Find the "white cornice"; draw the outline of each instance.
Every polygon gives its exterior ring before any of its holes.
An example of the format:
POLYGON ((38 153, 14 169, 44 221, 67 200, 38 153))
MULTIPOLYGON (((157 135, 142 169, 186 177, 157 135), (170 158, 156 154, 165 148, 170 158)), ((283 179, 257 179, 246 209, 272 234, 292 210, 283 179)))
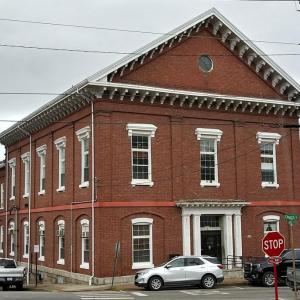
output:
POLYGON ((241 201, 204 201, 194 200, 196 201, 190 200, 192 201, 180 201, 176 203, 177 208, 178 207, 185 208, 191 207, 214 208, 226 208, 239 207, 243 207, 249 204, 249 203, 241 201))

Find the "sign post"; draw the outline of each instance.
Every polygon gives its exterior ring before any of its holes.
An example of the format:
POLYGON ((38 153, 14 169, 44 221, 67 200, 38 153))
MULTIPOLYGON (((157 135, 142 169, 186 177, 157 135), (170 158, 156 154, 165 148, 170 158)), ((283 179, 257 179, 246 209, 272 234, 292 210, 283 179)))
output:
POLYGON ((293 263, 292 264, 293 268, 293 272, 294 290, 294 298, 297 299, 297 291, 296 284, 297 286, 296 279, 296 274, 295 255, 294 243, 293 230, 293 226, 299 218, 299 215, 294 213, 295 214, 285 214, 285 220, 288 222, 290 230, 290 235, 292 254, 292 259, 293 263))
POLYGON ((39 250, 39 245, 34 245, 35 261, 35 286, 37 286, 37 281, 38 283, 37 276, 37 269, 38 259, 37 261, 39 250))
POLYGON ((262 240, 262 249, 264 253, 270 257, 269 261, 273 263, 274 282, 275 294, 275 300, 278 300, 278 288, 277 267, 277 263, 279 263, 280 259, 278 258, 281 254, 285 248, 285 239, 284 237, 281 233, 273 231, 274 232, 268 232, 264 237, 262 240))

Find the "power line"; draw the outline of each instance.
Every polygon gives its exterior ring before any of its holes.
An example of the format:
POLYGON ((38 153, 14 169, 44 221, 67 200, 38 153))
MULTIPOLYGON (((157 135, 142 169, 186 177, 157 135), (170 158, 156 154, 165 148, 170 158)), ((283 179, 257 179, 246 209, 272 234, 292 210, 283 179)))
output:
MULTIPOLYGON (((19 45, 7 44, 0 44, 0 47, 16 48, 29 49, 39 50, 58 51, 69 52, 82 53, 103 54, 108 54, 129 55, 135 55, 140 53, 138 51, 134 52, 132 52, 112 51, 92 50, 81 49, 61 48, 48 47, 32 46, 19 45)), ((259 55, 263 57, 278 56, 300 56, 300 53, 274 53, 272 54, 261 54, 259 55)), ((170 54, 166 53, 165 55, 169 56, 178 57, 197 57, 202 53, 194 54, 170 54)), ((236 56, 236 54, 219 54, 215 53, 217 54, 209 54, 210 56, 215 57, 227 57, 236 56)))
MULTIPOLYGON (((101 27, 85 25, 69 24, 64 23, 46 22, 30 20, 15 19, 7 18, 0 18, 0 21, 10 22, 23 23, 40 25, 53 26, 75 28, 86 29, 91 30, 101 30, 119 32, 146 34, 156 35, 169 36, 171 37, 175 35, 174 34, 163 32, 147 31, 131 29, 127 29, 108 27, 101 27)), ((241 41, 249 41, 259 43, 267 43, 278 44, 291 45, 295 45, 299 46, 299 43, 289 42, 278 41, 258 40, 245 39, 241 39, 241 41)), ((210 37, 202 35, 191 36, 187 35, 182 35, 186 37, 197 38, 201 38, 216 39, 220 40, 223 38, 217 37, 210 37)), ((231 38, 226 39, 231 41, 231 38)))

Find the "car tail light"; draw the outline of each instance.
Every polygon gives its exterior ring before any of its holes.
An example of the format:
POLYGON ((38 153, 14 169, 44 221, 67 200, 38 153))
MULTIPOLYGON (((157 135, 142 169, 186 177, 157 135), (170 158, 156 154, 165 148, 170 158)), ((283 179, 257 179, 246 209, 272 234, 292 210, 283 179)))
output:
POLYGON ((220 269, 224 269, 224 266, 222 264, 218 264, 217 267, 220 269))

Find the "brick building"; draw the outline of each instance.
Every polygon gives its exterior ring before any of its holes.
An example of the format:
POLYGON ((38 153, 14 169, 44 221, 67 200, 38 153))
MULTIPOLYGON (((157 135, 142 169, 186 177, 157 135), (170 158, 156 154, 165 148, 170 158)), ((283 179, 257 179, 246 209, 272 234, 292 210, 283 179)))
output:
MULTIPOLYGON (((1 202, 0 223, 1 255, 15 258, 25 263, 36 263, 33 253, 33 245, 39 245, 37 263, 42 271, 72 278, 79 273, 83 279, 111 277, 115 243, 120 240, 121 250, 117 268, 117 275, 130 275, 137 269, 157 265, 175 254, 204 254, 216 256, 225 261, 227 257, 237 256, 262 255, 260 241, 266 231, 279 230, 285 235, 289 246, 289 233, 284 213, 300 213, 300 154, 298 130, 282 125, 297 125, 300 95, 300 86, 216 10, 212 9, 85 80, 0 134, 0 142, 6 146, 6 165, 0 165, 1 202)), ((300 235, 300 226, 296 224, 295 235, 300 235)))

